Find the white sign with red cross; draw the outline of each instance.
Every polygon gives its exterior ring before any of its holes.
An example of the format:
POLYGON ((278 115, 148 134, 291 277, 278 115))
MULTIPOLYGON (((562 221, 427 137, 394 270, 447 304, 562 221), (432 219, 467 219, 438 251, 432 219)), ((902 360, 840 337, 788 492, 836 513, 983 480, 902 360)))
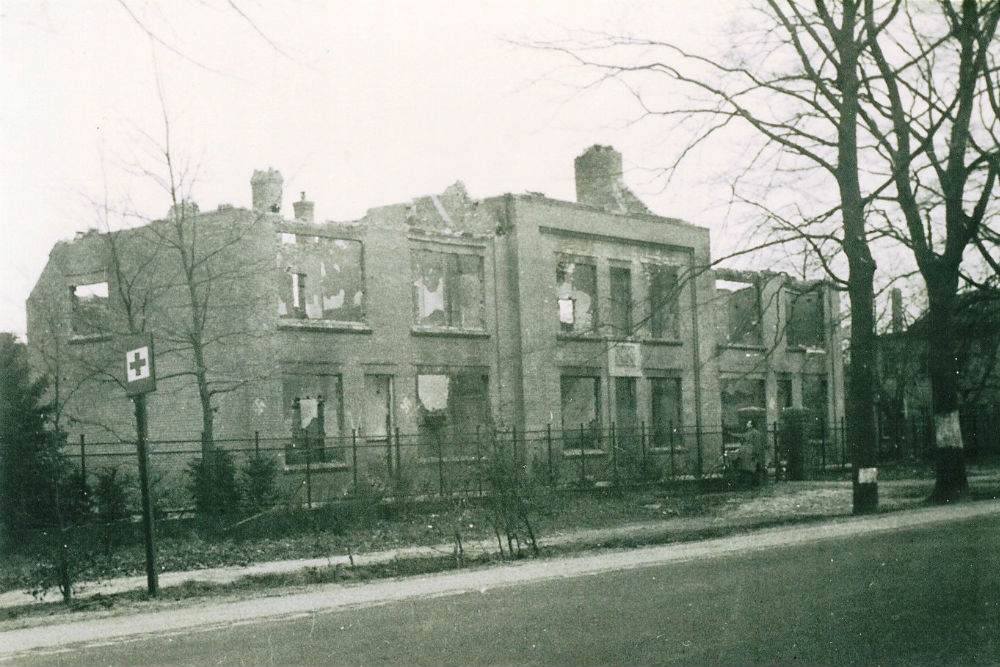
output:
POLYGON ((127 338, 125 345, 126 390, 128 395, 134 395, 155 391, 155 374, 152 337, 148 334, 141 334, 127 338))

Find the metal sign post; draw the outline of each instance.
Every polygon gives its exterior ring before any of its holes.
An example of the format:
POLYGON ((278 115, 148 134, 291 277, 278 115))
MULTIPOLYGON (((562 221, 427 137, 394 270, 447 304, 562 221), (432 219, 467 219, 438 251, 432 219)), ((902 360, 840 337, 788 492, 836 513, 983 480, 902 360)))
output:
POLYGON ((156 596, 158 592, 158 580, 155 563, 155 553, 153 516, 149 485, 147 439, 146 394, 155 390, 155 375, 152 337, 148 334, 131 336, 125 341, 126 391, 134 400, 137 431, 137 447, 141 493, 147 578, 149 596, 156 596))

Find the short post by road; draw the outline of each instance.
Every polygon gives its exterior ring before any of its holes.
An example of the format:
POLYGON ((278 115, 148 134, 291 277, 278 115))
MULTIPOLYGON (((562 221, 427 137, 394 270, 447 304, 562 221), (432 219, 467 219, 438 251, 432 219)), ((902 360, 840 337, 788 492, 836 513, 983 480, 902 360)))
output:
POLYGON ((126 379, 126 393, 134 400, 137 432, 137 448, 141 494, 147 579, 149 596, 156 596, 158 592, 158 582, 155 561, 154 529, 148 470, 146 396, 150 392, 155 391, 155 372, 152 335, 148 334, 137 334, 124 340, 126 379))

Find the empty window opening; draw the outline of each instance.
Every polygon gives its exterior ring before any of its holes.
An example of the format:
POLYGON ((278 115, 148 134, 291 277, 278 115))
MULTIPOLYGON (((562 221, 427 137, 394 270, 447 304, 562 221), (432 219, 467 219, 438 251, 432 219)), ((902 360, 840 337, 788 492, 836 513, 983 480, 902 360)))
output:
POLYGON ((280 233, 278 264, 284 269, 278 304, 279 316, 283 318, 358 322, 364 319, 364 283, 362 261, 362 244, 358 241, 285 233, 280 233))
POLYGON ((490 423, 489 384, 487 375, 476 372, 452 372, 417 374, 418 429, 424 442, 439 451, 441 447, 453 454, 469 454, 474 452, 477 430, 490 423))
POLYGON ((96 282, 71 286, 70 291, 72 303, 71 326, 73 334, 84 335, 100 333, 106 329, 108 312, 109 296, 108 281, 96 282))
POLYGON ((592 264, 573 261, 558 261, 556 274, 557 292, 556 297, 559 302, 560 330, 569 333, 581 333, 592 332, 596 327, 597 282, 596 277, 596 267, 592 264), (572 306, 572 313, 568 310, 572 306))
POLYGON ((716 280, 716 288, 720 309, 724 314, 721 334, 723 338, 721 342, 728 345, 745 345, 758 346, 762 344, 762 324, 760 294, 758 286, 752 283, 724 280, 716 280))
POLYGON ((610 281, 610 322, 612 335, 627 336, 632 335, 632 296, 631 273, 629 268, 612 266, 609 273, 610 281))
POLYGON ((649 265, 646 269, 647 274, 649 307, 649 328, 651 337, 658 339, 675 339, 679 336, 678 327, 678 308, 679 292, 678 271, 676 267, 660 265, 649 265))
POLYGON ((561 376, 561 405, 562 427, 564 438, 564 450, 574 450, 601 449, 600 400, 600 381, 598 377, 576 376, 561 376))
POLYGON ((345 460, 347 442, 343 441, 343 412, 341 379, 339 375, 317 375, 297 374, 283 376, 282 381, 283 410, 286 433, 290 436, 285 447, 285 464, 292 465, 345 460))
POLYGON ((786 291, 786 324, 787 344, 791 346, 820 348, 825 347, 824 332, 824 314, 822 294, 821 290, 811 290, 806 292, 786 291))
POLYGON ((661 448, 681 446, 681 438, 678 431, 681 425, 681 383, 679 378, 650 378, 651 404, 651 443, 653 447, 661 448))
POLYGON ((737 379, 722 379, 721 384, 721 400, 723 428, 726 433, 727 441, 735 439, 735 435, 743 431, 746 425, 740 422, 739 410, 750 407, 766 409, 765 394, 765 383, 763 379, 735 378, 737 379))
POLYGON ((473 254, 451 253, 427 251, 415 251, 413 255, 413 275, 415 315, 417 324, 428 326, 443 326, 470 329, 480 329, 484 327, 484 300, 483 257, 473 254))

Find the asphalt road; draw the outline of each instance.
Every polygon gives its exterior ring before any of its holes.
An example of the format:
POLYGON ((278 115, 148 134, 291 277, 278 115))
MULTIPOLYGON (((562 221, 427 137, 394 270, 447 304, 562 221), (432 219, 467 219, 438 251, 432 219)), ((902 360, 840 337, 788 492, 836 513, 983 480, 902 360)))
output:
POLYGON ((995 515, 739 552, 441 595, 430 594, 367 606, 173 631, 165 636, 141 636, 73 649, 14 655, 16 665, 189 664, 529 665, 778 664, 785 665, 1000 664, 1000 516, 995 515))

